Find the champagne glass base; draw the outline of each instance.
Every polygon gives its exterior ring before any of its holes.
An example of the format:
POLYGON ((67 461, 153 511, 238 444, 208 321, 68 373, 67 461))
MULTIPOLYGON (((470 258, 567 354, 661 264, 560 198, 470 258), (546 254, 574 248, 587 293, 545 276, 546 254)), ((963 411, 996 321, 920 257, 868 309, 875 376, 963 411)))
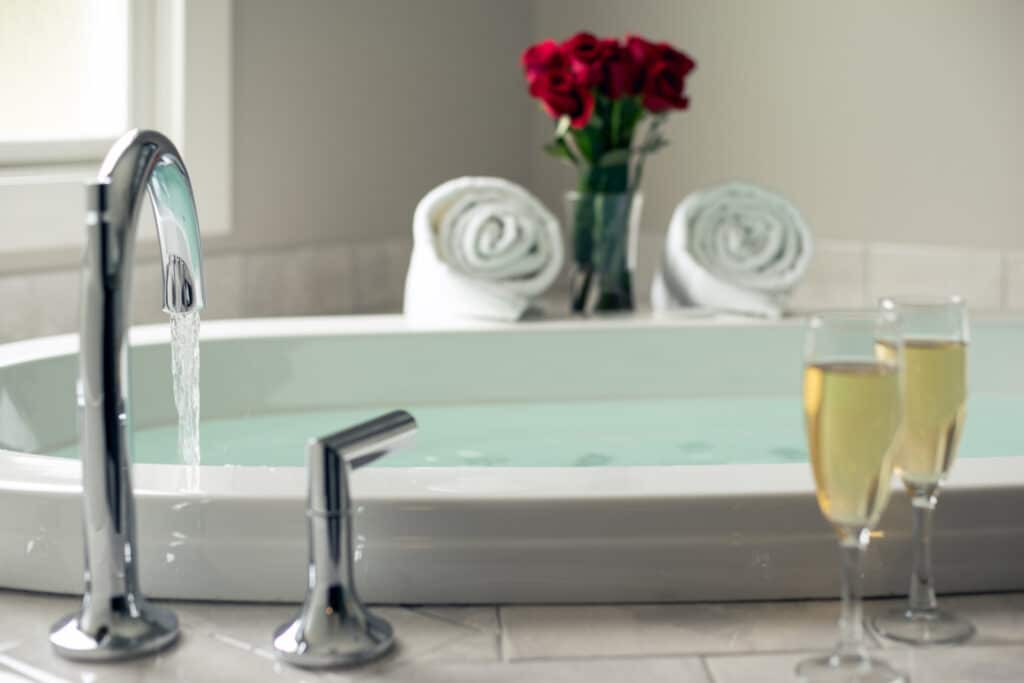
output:
POLYGON ((873 629, 880 635, 892 640, 913 645, 934 645, 963 643, 971 638, 975 633, 975 627, 967 620, 955 614, 941 610, 913 610, 905 608, 892 610, 883 615, 876 617, 872 622, 873 629))
POLYGON ((834 654, 805 660, 799 663, 795 670, 799 680, 803 683, 908 683, 909 679, 882 660, 859 655, 845 655, 834 654))

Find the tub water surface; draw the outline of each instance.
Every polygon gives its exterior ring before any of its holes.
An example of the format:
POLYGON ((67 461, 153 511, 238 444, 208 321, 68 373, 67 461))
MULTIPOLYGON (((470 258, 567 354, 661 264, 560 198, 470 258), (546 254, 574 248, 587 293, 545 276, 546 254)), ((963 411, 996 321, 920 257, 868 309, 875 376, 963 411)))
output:
MULTIPOLYGON (((442 467, 531 467, 666 466, 808 463, 801 403, 789 394, 769 397, 696 397, 677 399, 636 399, 617 401, 505 402, 437 405, 417 404, 402 406, 414 413, 421 425, 415 448, 396 452, 371 466, 385 468, 442 467)), ((369 419, 381 411, 374 409, 336 409, 293 413, 279 413, 202 421, 201 452, 205 465, 303 466, 301 445, 306 438, 369 419)), ((1024 432, 1016 423, 1024 413, 1024 395, 981 394, 969 398, 967 423, 958 457, 972 459, 999 453, 1024 453, 1024 432)), ((138 430, 135 441, 138 463, 177 465, 177 423, 138 430)), ((50 451, 52 455, 77 459, 77 443, 50 451)))

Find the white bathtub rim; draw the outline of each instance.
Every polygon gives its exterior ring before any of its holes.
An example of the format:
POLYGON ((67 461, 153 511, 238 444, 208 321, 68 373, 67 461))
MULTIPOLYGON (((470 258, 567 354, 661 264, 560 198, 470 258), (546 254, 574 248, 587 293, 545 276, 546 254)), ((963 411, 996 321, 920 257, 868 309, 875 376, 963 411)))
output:
MULTIPOLYGON (((598 330, 630 328, 701 327, 715 326, 736 327, 765 326, 771 327, 801 325, 804 318, 795 317, 777 321, 726 314, 696 316, 681 312, 677 313, 618 315, 584 319, 566 318, 513 323, 479 320, 453 321, 411 321, 397 314, 257 318, 202 320, 200 338, 206 341, 358 335, 384 335, 414 333, 453 333, 480 332, 535 333, 539 331, 598 330)), ((77 332, 0 344, 0 367, 51 358, 76 354, 79 348, 77 332)), ((131 346, 149 346, 170 343, 170 332, 168 323, 132 326, 129 333, 131 346)))
MULTIPOLYGON (((425 322, 409 320, 398 314, 259 318, 203 320, 199 338, 209 341, 215 340, 314 337, 345 335, 383 335, 413 333, 453 333, 480 332, 535 333, 539 331, 599 330, 635 328, 738 327, 799 327, 805 323, 806 315, 795 315, 779 320, 771 320, 728 314, 699 314, 680 312, 642 313, 585 318, 546 319, 514 323, 478 320, 425 322)), ((0 344, 0 368, 27 362, 76 354, 78 350, 78 333, 71 333, 0 344)), ((131 346, 149 346, 168 343, 171 336, 167 322, 149 325, 133 326, 130 331, 131 346)), ((998 313, 972 314, 972 321, 990 323, 1021 322, 1020 314, 998 313)))
MULTIPOLYGON (((814 489, 809 463, 600 467, 586 468, 552 467, 457 467, 377 468, 360 471, 352 479, 353 496, 361 500, 387 502, 457 502, 610 500, 813 495, 814 489)), ((188 486, 188 470, 185 465, 137 464, 133 466, 135 496, 147 498, 173 497, 178 500, 238 499, 297 500, 305 498, 305 472, 303 467, 201 466, 197 488, 188 486)), ((21 454, 0 450, 0 491, 29 491, 58 496, 77 496, 81 494, 79 461, 51 456, 21 454)), ((1016 456, 963 459, 956 463, 950 480, 943 486, 948 489, 996 489, 1024 483, 1024 458, 1016 456)))

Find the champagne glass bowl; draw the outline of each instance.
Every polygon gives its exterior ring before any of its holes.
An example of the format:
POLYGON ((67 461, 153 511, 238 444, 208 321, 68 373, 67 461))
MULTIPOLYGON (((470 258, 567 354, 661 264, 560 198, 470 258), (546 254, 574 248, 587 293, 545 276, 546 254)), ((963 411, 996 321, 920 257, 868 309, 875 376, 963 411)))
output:
POLYGON ((862 617, 862 581, 864 557, 872 529, 877 525, 888 501, 896 439, 903 415, 902 386, 903 359, 899 315, 890 307, 875 312, 823 314, 810 318, 806 337, 803 401, 809 450, 820 510, 835 530, 839 545, 841 577, 841 612, 839 622, 839 642, 830 654, 801 661, 795 670, 803 680, 854 683, 899 683, 906 678, 881 659, 868 655, 862 617))
POLYGON ((942 483, 952 468, 964 426, 968 391, 967 364, 969 329, 966 305, 959 296, 945 299, 908 301, 885 299, 879 304, 883 309, 899 311, 903 324, 905 375, 904 423, 897 450, 896 465, 912 504, 914 553, 907 606, 873 619, 873 627, 885 637, 915 645, 928 645, 964 642, 973 636, 975 629, 967 619, 939 608, 936 598, 931 549, 933 518, 942 483))

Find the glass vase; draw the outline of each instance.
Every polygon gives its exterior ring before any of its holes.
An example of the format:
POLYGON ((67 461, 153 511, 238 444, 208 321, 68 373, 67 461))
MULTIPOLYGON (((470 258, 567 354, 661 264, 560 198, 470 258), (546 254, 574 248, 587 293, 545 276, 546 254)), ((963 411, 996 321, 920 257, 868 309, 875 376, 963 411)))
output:
POLYGON ((576 314, 587 314, 603 312, 626 312, 634 310, 633 276, 636 264, 637 241, 643 198, 640 192, 609 193, 572 191, 566 194, 567 223, 570 233, 570 253, 573 258, 571 280, 570 301, 571 311, 576 314))

